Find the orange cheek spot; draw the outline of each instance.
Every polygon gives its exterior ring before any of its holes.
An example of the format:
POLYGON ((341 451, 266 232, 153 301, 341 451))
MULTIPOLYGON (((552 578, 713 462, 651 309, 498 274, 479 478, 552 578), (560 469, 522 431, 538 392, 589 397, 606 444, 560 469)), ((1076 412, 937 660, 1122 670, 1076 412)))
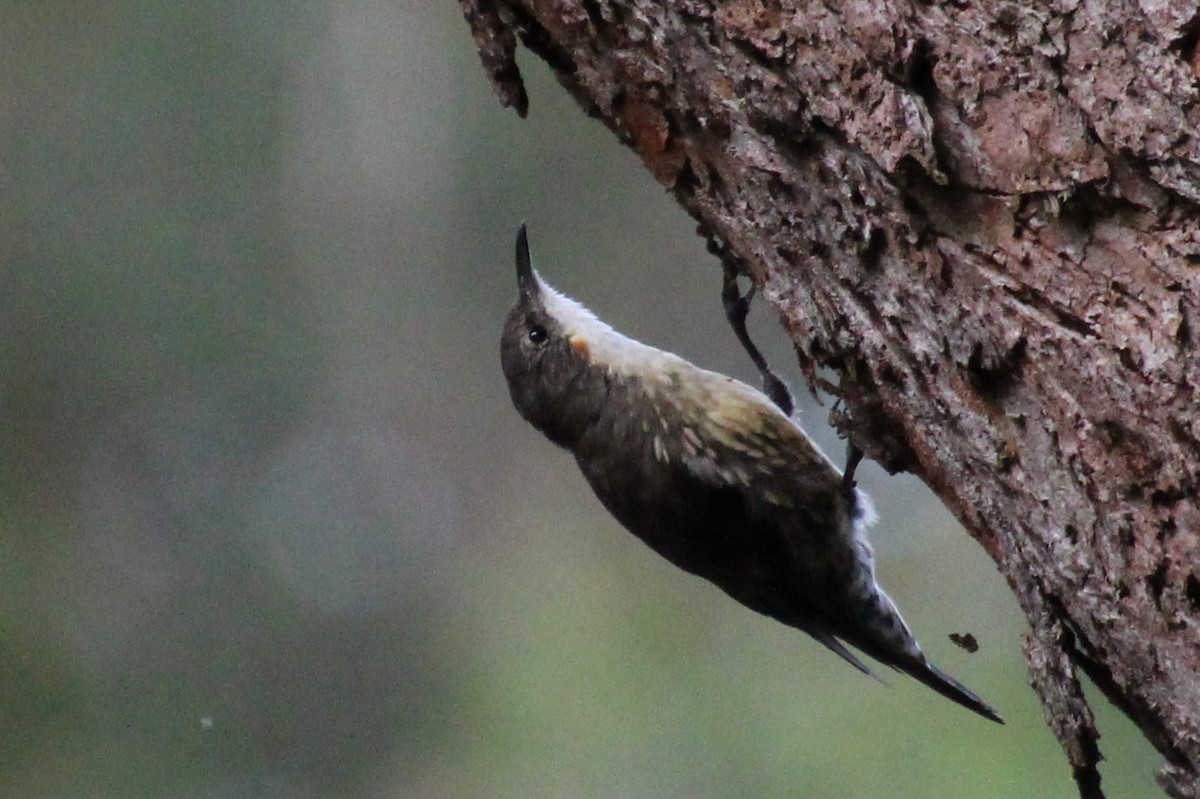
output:
POLYGON ((568 341, 573 350, 583 358, 587 358, 589 354, 589 347, 587 341, 583 338, 579 336, 571 336, 568 341))

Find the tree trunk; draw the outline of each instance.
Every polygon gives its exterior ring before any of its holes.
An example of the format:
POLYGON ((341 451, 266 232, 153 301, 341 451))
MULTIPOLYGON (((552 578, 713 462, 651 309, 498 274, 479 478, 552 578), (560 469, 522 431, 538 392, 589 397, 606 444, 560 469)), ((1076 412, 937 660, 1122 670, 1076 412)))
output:
POLYGON ((994 558, 1033 626, 1025 647, 1035 688, 1085 796, 1099 796, 1097 734, 1075 672, 1081 667, 1137 725, 1167 760, 1158 781, 1175 798, 1200 793, 1200 532, 1197 494, 1200 430, 1197 299, 1200 294, 1200 105, 1198 97, 1200 10, 1164 0, 1060 0, 1051 4, 844 2, 798 4, 781 0, 460 0, 500 100, 524 114, 527 101, 513 57, 517 38, 547 61, 584 108, 615 131, 760 286, 783 320, 811 384, 820 366, 839 375, 840 430, 887 469, 919 474, 994 558))

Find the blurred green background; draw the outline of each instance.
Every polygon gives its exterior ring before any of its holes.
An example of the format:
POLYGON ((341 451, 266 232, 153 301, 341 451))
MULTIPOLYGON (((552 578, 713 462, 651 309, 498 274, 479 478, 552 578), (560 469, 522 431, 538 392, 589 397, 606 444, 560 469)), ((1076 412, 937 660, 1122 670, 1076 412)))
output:
MULTIPOLYGON (((850 669, 804 636, 755 615, 655 557, 604 513, 569 460, 516 417, 499 372, 496 339, 514 290, 510 244, 518 221, 527 218, 542 273, 625 331, 746 379, 753 377, 719 311, 719 271, 685 215, 603 127, 586 119, 534 58, 521 55, 533 105, 528 121, 498 107, 452 0, 208 3, 5 3, 0 9, 0 517, 0 795, 16 797, 1072 797, 1070 774, 1025 679, 1017 607, 993 566, 916 480, 862 470, 883 518, 875 533, 882 577, 934 659, 1001 709, 1010 724, 994 727, 898 675, 887 689, 850 669), (983 646, 973 657, 950 644, 947 633, 971 631, 983 646)), ((1109 796, 1152 796, 1156 756, 1124 719, 1100 707, 1109 796)), ((760 305, 754 322, 774 361, 796 380, 786 340, 760 305)), ((821 407, 804 408, 817 439, 841 457, 821 407)))

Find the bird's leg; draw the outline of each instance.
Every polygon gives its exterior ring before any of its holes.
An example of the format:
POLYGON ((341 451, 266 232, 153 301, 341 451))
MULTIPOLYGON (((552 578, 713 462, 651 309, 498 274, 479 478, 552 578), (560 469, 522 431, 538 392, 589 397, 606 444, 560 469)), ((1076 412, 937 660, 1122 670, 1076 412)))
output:
POLYGON ((744 295, 740 292, 737 282, 739 273, 729 259, 723 259, 724 269, 724 278, 722 296, 726 317, 737 338, 759 371, 764 392, 789 418, 794 413, 795 405, 793 395, 785 383, 771 369, 765 358, 750 338, 746 325, 746 320, 756 288, 752 285, 744 295))
MULTIPOLYGON (((786 383, 775 374, 762 354, 750 338, 746 324, 751 302, 756 292, 756 287, 752 284, 745 294, 741 293, 737 282, 740 275, 739 269, 726 251, 727 247, 710 235, 708 239, 708 250, 721 258, 724 269, 722 299, 726 316, 737 338, 759 371, 765 394, 789 417, 793 415, 795 408, 794 398, 786 383)), ((843 474, 841 488, 847 499, 856 501, 856 470, 864 455, 861 449, 847 439, 846 467, 843 474)))
POLYGON ((857 484, 855 477, 855 472, 864 455, 863 451, 847 439, 847 447, 846 464, 842 480, 842 491, 848 499, 854 497, 857 484))

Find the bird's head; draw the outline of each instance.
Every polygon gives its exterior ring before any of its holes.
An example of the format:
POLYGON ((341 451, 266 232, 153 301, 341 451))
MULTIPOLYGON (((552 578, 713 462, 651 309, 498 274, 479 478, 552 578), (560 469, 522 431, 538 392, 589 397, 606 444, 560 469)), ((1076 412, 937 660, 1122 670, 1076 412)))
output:
POLYGON ((618 335, 581 305, 558 292, 542 280, 532 266, 526 228, 522 224, 516 240, 516 264, 518 296, 505 321, 501 342, 501 362, 514 405, 523 417, 557 443, 569 447, 588 419, 596 414, 588 411, 606 399, 598 393, 604 388, 602 376, 608 365, 596 358, 618 335))

